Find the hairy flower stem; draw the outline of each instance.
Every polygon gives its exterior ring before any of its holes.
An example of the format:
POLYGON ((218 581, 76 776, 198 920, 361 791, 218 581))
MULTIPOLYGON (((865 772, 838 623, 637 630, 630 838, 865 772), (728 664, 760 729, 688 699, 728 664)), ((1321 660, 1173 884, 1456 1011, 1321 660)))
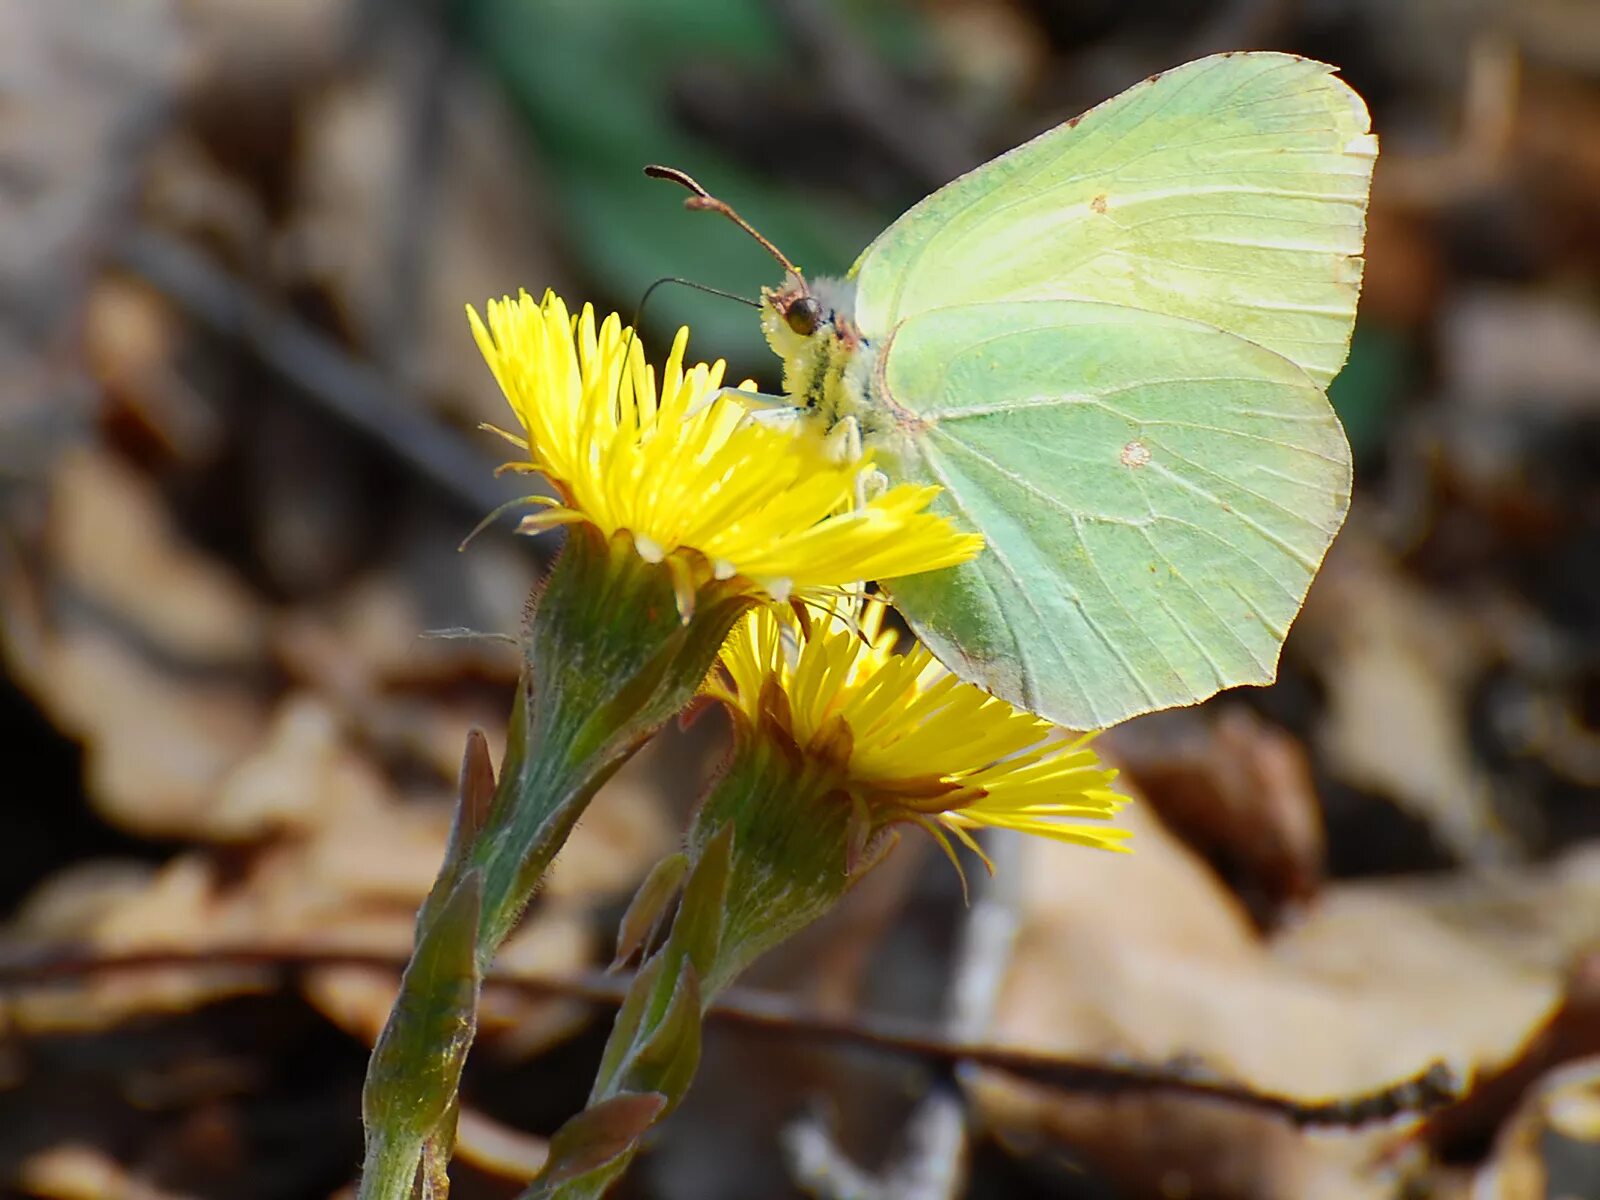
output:
MULTIPOLYGON (((804 759, 766 728, 743 732, 727 770, 699 807, 689 835, 691 867, 667 940, 639 971, 613 1027, 587 1108, 553 1138, 549 1163, 521 1200, 595 1200, 626 1171, 645 1133, 684 1099, 698 1064, 702 1018, 711 1003, 756 957, 806 927, 832 907, 869 863, 846 874, 851 837, 851 807, 830 768, 804 759)), ((652 874, 635 905, 661 905, 652 874)))
POLYGON ((751 604, 746 580, 706 581, 685 603, 669 564, 646 562, 625 533, 607 539, 588 526, 578 525, 529 611, 523 640, 526 663, 498 785, 492 785, 479 741, 470 745, 456 824, 439 876, 418 917, 416 946, 394 1008, 374 1051, 363 1096, 368 1149, 359 1200, 405 1200, 419 1184, 422 1197, 442 1197, 460 1075, 475 1029, 479 980, 591 798, 634 751, 693 698, 734 620, 751 604))

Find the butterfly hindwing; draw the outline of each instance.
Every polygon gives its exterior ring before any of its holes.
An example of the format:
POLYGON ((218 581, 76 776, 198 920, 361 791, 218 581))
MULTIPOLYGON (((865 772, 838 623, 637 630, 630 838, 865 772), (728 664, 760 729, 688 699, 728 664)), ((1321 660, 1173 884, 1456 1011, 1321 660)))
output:
POLYGON ((941 307, 1006 300, 1083 300, 1108 302, 1201 321, 1272 350, 1301 366, 1315 382, 1325 387, 1345 360, 1360 287, 1366 202, 1376 147, 1364 103, 1326 64, 1280 53, 1235 53, 1196 60, 1147 81, 962 176, 912 208, 868 247, 851 272, 857 283, 856 320, 868 337, 883 337, 909 317, 941 307))
POLYGON ((1049 301, 971 305, 930 311, 902 323, 884 349, 879 376, 890 400, 910 411, 896 467, 901 476, 942 485, 941 503, 962 526, 983 530, 987 548, 969 565, 887 583, 894 599, 922 638, 952 669, 1017 703, 1072 728, 1099 728, 1142 711, 1192 702, 1232 684, 1270 681, 1286 630, 1349 504, 1350 464, 1347 442, 1320 388, 1294 362, 1196 321, 1111 304, 1049 301))

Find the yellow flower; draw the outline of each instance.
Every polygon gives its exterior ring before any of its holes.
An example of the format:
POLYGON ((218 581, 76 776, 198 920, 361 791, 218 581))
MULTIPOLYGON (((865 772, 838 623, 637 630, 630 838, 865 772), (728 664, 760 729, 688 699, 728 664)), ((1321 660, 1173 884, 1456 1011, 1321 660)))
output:
POLYGON ((946 672, 920 644, 898 655, 894 630, 883 628, 883 605, 868 602, 854 623, 834 612, 804 618, 763 608, 745 615, 719 657, 726 678, 709 689, 755 727, 776 731, 807 763, 830 762, 866 833, 905 819, 927 828, 954 858, 945 830, 983 857, 968 831, 981 826, 1007 828, 1104 849, 1125 850, 1126 830, 1073 823, 1073 819, 1110 820, 1127 801, 1109 787, 1117 772, 1105 767, 1088 744, 946 672))
POLYGON ((525 292, 517 298, 489 302, 486 321, 468 308, 473 335, 527 436, 497 431, 528 451, 528 461, 507 468, 542 473, 556 487, 560 499, 529 497, 548 509, 523 521, 525 533, 574 522, 589 522, 608 537, 625 530, 643 559, 671 564, 683 605, 703 580, 742 577, 772 597, 931 570, 965 561, 980 551, 981 537, 959 532, 948 520, 925 511, 939 489, 902 484, 855 508, 859 475, 871 461, 846 464, 826 461, 805 441, 783 430, 745 420, 738 402, 714 397, 723 379, 724 363, 684 365, 688 329, 680 330, 659 381, 640 347, 614 314, 597 327, 589 305, 575 321, 553 292, 537 303, 525 292))

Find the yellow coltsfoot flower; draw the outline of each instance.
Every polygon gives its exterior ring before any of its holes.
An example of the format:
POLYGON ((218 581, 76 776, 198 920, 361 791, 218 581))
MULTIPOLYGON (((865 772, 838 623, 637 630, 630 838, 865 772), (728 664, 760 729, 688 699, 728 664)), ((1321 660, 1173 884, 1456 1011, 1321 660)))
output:
MULTIPOLYGON (((571 527, 566 544, 525 610, 520 640, 525 662, 497 776, 479 739, 469 743, 458 812, 442 865, 419 921, 418 945, 372 1063, 363 1102, 368 1134, 362 1200, 404 1200, 419 1179, 441 1172, 462 1067, 472 1038, 481 976, 599 787, 651 736, 696 698, 730 630, 747 610, 790 595, 841 594, 865 578, 892 577, 954 565, 978 553, 982 541, 925 510, 938 489, 903 485, 866 500, 861 473, 872 465, 831 463, 806 439, 746 420, 738 402, 719 396, 723 364, 685 366, 686 333, 680 333, 659 380, 631 335, 614 316, 599 324, 587 306, 575 321, 554 294, 537 303, 526 295, 488 304, 486 320, 468 310, 475 337, 523 428, 505 435, 526 453, 511 469, 546 475, 557 492, 522 528, 571 527)), ((715 879, 702 861, 695 911, 719 907, 728 869, 715 879)), ((677 1001, 674 1029, 698 1029, 693 976, 677 1001)), ((711 965, 718 939, 699 930, 685 963, 711 965)), ((772 922, 756 921, 742 946, 756 949, 772 936, 772 922)), ((695 1040, 688 1058, 650 1060, 671 1078, 698 1050, 695 1040)))
POLYGON ((884 606, 870 599, 858 611, 778 614, 767 608, 745 615, 719 657, 724 678, 710 687, 747 725, 748 735, 787 739, 796 757, 837 776, 837 795, 853 805, 852 858, 874 832, 906 820, 928 829, 954 859, 947 833, 983 857, 969 830, 983 826, 1006 828, 1103 849, 1126 850, 1127 831, 1093 823, 1112 819, 1127 800, 1109 787, 1117 772, 1104 766, 1084 736, 1074 737, 948 673, 922 645, 897 654, 895 631, 883 626, 884 606))
POLYGON ((746 411, 735 401, 718 397, 724 363, 685 365, 687 330, 680 330, 658 382, 638 343, 614 314, 598 324, 588 305, 574 321, 561 299, 548 292, 540 303, 525 294, 488 303, 486 319, 468 309, 475 338, 522 427, 523 435, 497 430, 529 455, 510 469, 540 472, 555 486, 560 499, 528 498, 547 507, 520 526, 528 533, 563 524, 587 523, 609 538, 624 532, 644 560, 669 564, 686 607, 703 581, 741 578, 770 598, 937 569, 971 559, 981 548, 982 539, 925 510, 939 489, 907 484, 889 488, 857 508, 858 480, 873 464, 827 462, 810 443, 785 431, 743 419, 746 411))

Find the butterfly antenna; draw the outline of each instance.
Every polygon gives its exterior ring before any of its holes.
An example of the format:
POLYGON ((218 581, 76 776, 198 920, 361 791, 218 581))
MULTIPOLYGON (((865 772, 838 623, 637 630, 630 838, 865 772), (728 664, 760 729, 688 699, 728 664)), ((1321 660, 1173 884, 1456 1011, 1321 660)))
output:
POLYGON ((679 277, 662 277, 653 281, 643 293, 635 312, 634 324, 637 325, 647 301, 657 288, 669 284, 674 284, 719 297, 735 301, 752 308, 760 308, 760 302, 748 297, 693 280, 679 277))
POLYGON ((674 284, 738 302, 753 308, 760 308, 759 302, 738 294, 695 281, 677 277, 663 277, 655 280, 646 288, 636 306, 623 347, 622 358, 625 367, 618 377, 617 393, 613 398, 614 403, 620 400, 621 389, 632 351, 633 344, 637 338, 645 307, 654 292, 663 285, 674 284))
POLYGON ((691 209, 717 212, 732 221, 762 246, 789 272, 797 276, 801 275, 799 268, 770 241, 743 218, 726 202, 712 195, 690 175, 676 168, 652 164, 645 167, 644 172, 649 177, 678 183, 693 194, 684 204, 691 209))

